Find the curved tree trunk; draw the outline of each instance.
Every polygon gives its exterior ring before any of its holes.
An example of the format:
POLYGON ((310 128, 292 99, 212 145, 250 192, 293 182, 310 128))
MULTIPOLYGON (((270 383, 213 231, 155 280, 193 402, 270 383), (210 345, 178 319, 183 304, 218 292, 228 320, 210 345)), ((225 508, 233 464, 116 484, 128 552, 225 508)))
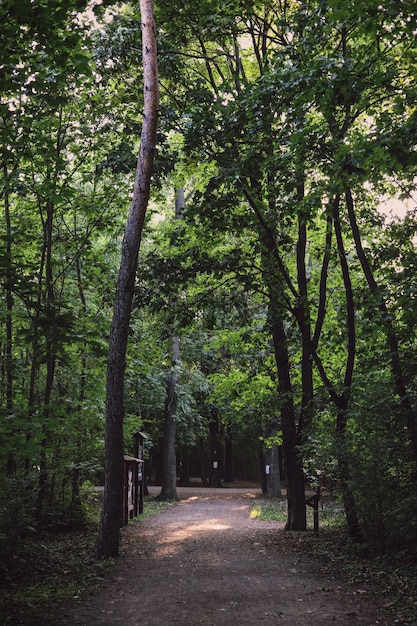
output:
MULTIPOLYGON (((339 394, 327 375, 321 360, 316 351, 316 342, 313 338, 312 355, 321 378, 329 393, 331 399, 337 410, 336 427, 336 433, 339 475, 341 483, 343 499, 349 534, 354 540, 362 541, 362 534, 357 513, 354 495, 350 485, 350 472, 346 439, 347 414, 353 377, 356 347, 355 312, 352 285, 343 240, 339 216, 340 196, 336 195, 332 202, 331 215, 329 211, 328 225, 326 237, 326 249, 331 241, 329 226, 333 224, 336 237, 339 258, 346 299, 347 354, 343 384, 343 391, 339 394)), ((320 291, 320 306, 323 310, 318 317, 318 325, 322 323, 319 318, 324 318, 325 289, 327 269, 327 260, 324 274, 322 272, 320 291)), ((325 252, 325 260, 328 256, 328 252, 325 252)))
POLYGON ((286 268, 276 243, 273 229, 266 220, 262 211, 262 201, 260 197, 259 185, 256 180, 251 180, 251 191, 245 185, 241 186, 243 192, 258 219, 260 240, 264 248, 263 259, 263 270, 265 282, 268 288, 269 308, 269 320, 273 341, 278 380, 278 390, 281 407, 281 423, 283 439, 283 453, 285 466, 287 486, 288 516, 287 529, 292 530, 306 530, 305 480, 302 459, 302 454, 298 444, 301 440, 297 428, 289 361, 286 332, 282 312, 286 309, 292 309, 289 303, 289 298, 285 292, 285 287, 293 297, 298 301, 298 293, 286 268))
POLYGON ((350 484, 350 471, 347 456, 346 431, 347 425, 347 411, 351 390, 356 352, 356 341, 355 314, 353 293, 349 270, 344 247, 339 216, 339 206, 335 204, 333 216, 338 251, 346 297, 347 339, 347 347, 348 351, 346 363, 343 390, 337 401, 338 412, 336 423, 336 435, 338 446, 338 464, 343 498, 349 533, 351 538, 358 541, 362 540, 362 534, 358 517, 353 493, 350 484))
POLYGON ((159 95, 158 87, 156 32, 152 0, 140 0, 142 31, 142 46, 144 81, 144 113, 133 195, 123 239, 121 260, 116 291, 113 319, 110 334, 106 386, 106 454, 105 485, 97 551, 97 558, 107 558, 119 556, 119 532, 121 523, 123 496, 123 434, 125 361, 135 279, 141 238, 150 192, 150 187, 156 139, 158 100, 159 95))
POLYGON ((394 326, 385 301, 378 285, 375 279, 363 246, 360 233, 355 214, 353 197, 351 191, 348 187, 346 190, 346 201, 350 223, 357 253, 366 279, 370 290, 373 295, 377 296, 376 300, 380 313, 381 324, 384 330, 389 350, 392 372, 395 384, 395 390, 400 400, 402 410, 406 418, 407 425, 414 463, 417 465, 417 419, 410 400, 410 396, 407 392, 401 361, 397 336, 394 326))
POLYGON ((297 279, 299 291, 299 299, 295 311, 302 341, 301 373, 302 375, 302 395, 301 410, 298 425, 298 445, 306 443, 307 437, 307 431, 313 421, 314 405, 313 362, 311 353, 312 345, 310 313, 308 298, 308 284, 306 266, 306 257, 307 233, 306 224, 299 218, 298 230, 297 253, 297 279))

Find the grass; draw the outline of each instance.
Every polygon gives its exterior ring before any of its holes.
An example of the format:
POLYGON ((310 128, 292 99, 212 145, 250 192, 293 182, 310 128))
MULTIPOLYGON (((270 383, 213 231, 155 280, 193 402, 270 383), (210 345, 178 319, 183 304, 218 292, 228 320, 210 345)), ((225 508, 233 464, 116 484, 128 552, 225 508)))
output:
POLYGON ((260 498, 255 500, 251 508, 250 517, 265 521, 272 521, 285 522, 287 515, 287 504, 286 500, 260 498))
MULTIPOLYGON (((282 522, 286 522, 287 518, 287 501, 284 499, 279 499, 257 498, 252 507, 250 515, 254 518, 261 520, 282 522)), ((319 505, 319 527, 324 528, 339 527, 344 524, 344 514, 342 505, 336 500, 322 500, 319 505)), ((307 507, 307 526, 312 529, 314 524, 313 510, 311 507, 307 507)))

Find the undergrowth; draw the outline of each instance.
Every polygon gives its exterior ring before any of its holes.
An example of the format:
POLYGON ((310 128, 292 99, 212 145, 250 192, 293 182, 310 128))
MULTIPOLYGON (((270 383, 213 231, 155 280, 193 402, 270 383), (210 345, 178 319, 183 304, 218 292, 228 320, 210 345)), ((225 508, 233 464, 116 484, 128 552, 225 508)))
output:
MULTIPOLYGON (((96 561, 96 548, 100 510, 100 501, 93 494, 89 494, 88 519, 83 529, 43 532, 20 541, 19 546, 14 555, 13 563, 6 568, 2 567, 2 575, 0 581, 0 624, 5 626, 12 625, 36 626, 54 623, 54 604, 67 599, 76 599, 100 586, 106 571, 115 562, 111 560, 96 561)), ((149 500, 145 504, 144 511, 141 516, 132 520, 129 525, 140 524, 144 519, 161 511, 170 505, 149 500)), ((121 554, 126 550, 126 531, 121 529, 121 554)))
MULTIPOLYGON (((392 623, 410 626, 417 626, 417 560, 414 554, 406 551, 381 554, 371 542, 360 544, 350 541, 348 537, 342 505, 335 501, 329 500, 319 503, 319 533, 313 533, 313 512, 311 508, 307 512, 309 533, 287 532, 275 533, 270 540, 270 544, 281 553, 297 551, 307 558, 312 555, 321 562, 321 571, 329 575, 343 580, 353 585, 369 585, 377 591, 379 597, 384 599, 384 606, 392 615, 392 623)), ((251 516, 261 520, 285 522, 287 518, 287 500, 259 498, 253 503, 251 516)))
MULTIPOLYGON (((255 500, 250 513, 251 517, 263 520, 286 522, 287 518, 287 501, 283 499, 260 498, 255 500)), ((330 500, 322 500, 319 504, 319 521, 320 527, 325 528, 340 526, 344 524, 344 514, 342 505, 336 501, 330 500)), ((314 523, 314 513, 312 507, 307 507, 307 526, 313 529, 314 523)))

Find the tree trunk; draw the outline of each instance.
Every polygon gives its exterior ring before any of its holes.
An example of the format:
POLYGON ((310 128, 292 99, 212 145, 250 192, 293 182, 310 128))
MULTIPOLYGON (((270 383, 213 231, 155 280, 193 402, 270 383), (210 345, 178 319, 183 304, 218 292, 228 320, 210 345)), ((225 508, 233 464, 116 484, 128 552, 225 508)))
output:
MULTIPOLYGON (((266 489, 266 496, 270 498, 276 498, 281 497, 280 457, 278 444, 275 442, 269 442, 265 452, 265 465, 264 470, 266 481, 265 487, 266 489)), ((277 427, 276 418, 272 417, 267 423, 265 427, 265 438, 276 439, 277 433, 277 427)))
POLYGON ((258 220, 259 226, 260 241, 264 248, 264 252, 262 261, 264 278, 269 294, 269 321, 273 339, 275 358, 278 376, 278 391, 281 404, 281 424, 283 436, 283 448, 286 471, 287 483, 288 517, 287 528, 291 530, 306 530, 305 482, 301 454, 298 445, 299 437, 297 432, 295 411, 286 336, 282 311, 290 304, 284 290, 285 286, 296 300, 299 297, 277 247, 273 230, 268 223, 263 214, 259 183, 255 180, 251 180, 251 192, 246 186, 242 186, 242 190, 258 220))
POLYGON ((283 448, 286 471, 287 485, 288 514, 287 529, 302 531, 306 529, 305 481, 302 460, 297 447, 297 437, 295 413, 290 375, 289 362, 285 330, 283 321, 279 314, 275 313, 272 322, 272 327, 275 357, 277 367, 279 384, 279 395, 281 402, 281 424, 283 436, 283 448))
POLYGON ((39 523, 42 516, 44 502, 48 486, 48 478, 46 456, 46 449, 48 444, 49 432, 50 406, 56 366, 56 343, 54 336, 56 332, 55 323, 55 294, 53 284, 52 253, 53 237, 54 203, 48 200, 46 208, 46 219, 44 223, 45 276, 45 317, 47 321, 45 332, 46 348, 45 346, 46 368, 46 377, 43 401, 43 420, 42 431, 43 437, 41 443, 39 466, 39 486, 36 504, 36 518, 39 523))
POLYGON ((190 451, 188 446, 183 448, 180 457, 179 480, 179 486, 188 486, 190 483, 190 451))
MULTIPOLYGON (((179 337, 173 335, 172 342, 172 363, 171 372, 167 380, 167 394, 165 407, 164 426, 164 433, 162 447, 162 489, 157 499, 161 501, 172 500, 177 500, 177 472, 176 449, 176 422, 177 394, 176 390, 177 378, 175 371, 175 366, 180 363, 179 337)), ((175 219, 181 219, 185 206, 184 188, 176 189, 175 200, 175 219)), ((170 297, 168 305, 173 306, 174 300, 170 297)))
POLYGON ((233 466, 233 446, 232 427, 229 423, 226 428, 225 443, 225 450, 224 473, 224 481, 227 483, 231 483, 234 481, 233 466))
POLYGON ((280 472, 279 455, 279 447, 277 443, 274 443, 271 447, 266 450, 265 459, 266 467, 268 468, 266 472, 266 496, 270 498, 280 498, 281 496, 280 472))
POLYGON ((338 464, 345 510, 349 533, 354 540, 362 541, 362 534, 356 509, 353 492, 350 486, 350 471, 347 456, 346 430, 347 424, 347 411, 351 390, 356 352, 355 310, 352 285, 344 247, 339 216, 339 204, 334 204, 333 218, 338 251, 346 297, 347 347, 348 351, 343 384, 343 391, 336 402, 338 409, 336 425, 336 435, 338 446, 338 464))
POLYGON ((133 294, 141 237, 150 193, 150 187, 156 139, 158 100, 158 86, 156 32, 152 0, 140 0, 142 31, 142 56, 144 80, 144 111, 140 145, 137 163, 133 195, 123 239, 121 260, 116 291, 112 325, 110 333, 106 385, 106 458, 104 495, 98 542, 97 558, 117 557, 119 553, 119 534, 122 514, 124 469, 123 462, 124 375, 129 326, 131 314, 133 294))
MULTIPOLYGON (((298 424, 298 445, 306 443, 307 439, 307 431, 312 422, 314 410, 313 360, 311 352, 312 344, 310 314, 308 298, 308 287, 306 267, 306 255, 307 233, 306 226, 299 217, 297 249, 297 278, 299 293, 299 297, 295 311, 300 331, 302 343, 301 373, 302 375, 302 394, 301 409, 298 424)), ((305 195, 302 189, 300 196, 305 195)))
POLYGON ((176 391, 177 379, 174 368, 179 361, 179 338, 174 336, 173 341, 172 352, 173 368, 167 379, 167 392, 165 405, 164 432, 162 450, 162 488, 158 498, 159 501, 177 500, 177 475, 176 452, 176 423, 177 395, 176 391))
POLYGON ((356 250, 369 288, 371 292, 375 297, 381 315, 380 318, 386 336, 391 362, 391 368, 395 384, 395 390, 400 400, 402 410, 406 420, 413 457, 414 462, 417 467, 417 419, 406 388, 400 356, 398 341, 394 326, 385 301, 373 274, 371 267, 362 244, 361 237, 355 215, 353 197, 349 187, 346 191, 346 200, 350 223, 355 243, 356 250))
POLYGON ((203 487, 208 487, 208 474, 206 464, 206 458, 204 440, 202 437, 200 440, 199 453, 200 471, 200 475, 203 487))
POLYGON ((213 488, 218 488, 222 486, 220 478, 221 474, 221 448, 219 440, 219 436, 218 417, 216 413, 209 425, 210 443, 210 463, 209 486, 213 488))
POLYGON ((257 460, 258 459, 259 480, 263 496, 266 495, 267 489, 267 484, 265 468, 266 462, 263 443, 260 436, 258 439, 257 460))
MULTIPOLYGON (((12 288, 13 277, 12 254, 12 237, 9 192, 9 173, 6 164, 3 164, 4 182, 4 204, 6 228, 6 250, 5 261, 6 265, 5 276, 6 282, 5 286, 6 294, 6 320, 5 318, 6 332, 5 360, 6 378, 6 410, 9 417, 13 414, 14 401, 13 400, 13 312, 14 302, 12 288)), ((16 469, 13 450, 8 453, 7 468, 8 472, 12 472, 16 469)))

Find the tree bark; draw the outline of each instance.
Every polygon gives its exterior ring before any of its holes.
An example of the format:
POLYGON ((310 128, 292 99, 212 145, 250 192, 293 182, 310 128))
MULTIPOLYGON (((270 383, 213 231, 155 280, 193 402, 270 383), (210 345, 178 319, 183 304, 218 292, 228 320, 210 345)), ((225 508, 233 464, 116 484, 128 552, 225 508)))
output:
POLYGON ((272 327, 275 357, 277 368, 279 384, 279 395, 281 403, 281 425, 283 437, 283 449, 285 462, 287 483, 288 517, 286 528, 289 530, 306 531, 305 481, 301 457, 297 448, 297 436, 295 412, 289 366, 289 360, 285 330, 283 321, 279 314, 275 314, 272 320, 272 327))
MULTIPOLYGON (((167 393, 166 397, 162 449, 162 486, 160 494, 158 496, 158 500, 162 501, 173 500, 177 500, 177 471, 176 448, 176 436, 177 384, 177 376, 175 372, 175 366, 180 363, 180 358, 179 337, 174 335, 172 338, 172 362, 171 371, 167 379, 167 393)), ((181 219, 185 208, 185 199, 183 186, 176 191, 175 198, 175 219, 181 219)), ((174 299, 169 298, 169 305, 173 307, 174 299)))
MULTIPOLYGON (((326 249, 330 244, 331 238, 329 228, 330 223, 333 224, 335 233, 340 264, 346 299, 347 354, 342 391, 339 395, 327 375, 322 362, 316 351, 316 340, 313 339, 312 355, 321 378, 329 393, 330 397, 336 408, 337 412, 336 423, 337 459, 343 499, 349 534, 355 541, 361 541, 363 538, 357 513, 354 495, 350 485, 350 473, 346 435, 349 402, 351 390, 356 352, 356 342, 355 313, 353 291, 350 276, 343 240, 339 216, 340 202, 340 196, 336 195, 332 202, 332 208, 329 214, 326 238, 326 249)), ((320 294, 320 307, 322 311, 318 316, 317 325, 321 325, 324 318, 325 289, 328 259, 328 251, 325 251, 325 260, 326 268, 321 277, 320 294)), ((318 339, 317 326, 316 333, 318 339)))
POLYGON ((347 426, 347 412, 352 384, 356 351, 355 313, 353 291, 343 241, 339 216, 339 205, 335 203, 334 207, 333 218, 338 251, 346 297, 347 343, 348 351, 342 392, 338 398, 336 403, 338 411, 336 422, 336 436, 338 447, 338 463, 343 499, 349 534, 351 538, 357 541, 363 540, 353 492, 350 485, 350 470, 347 455, 346 430, 347 426))
POLYGON ((231 424, 228 424, 226 428, 225 438, 224 453, 224 482, 228 483, 232 483, 234 481, 233 466, 233 430, 231 424))
POLYGON ((258 439, 257 457, 258 463, 259 480, 263 496, 266 495, 267 489, 267 482, 265 469, 266 461, 264 451, 264 446, 260 435, 258 439))
MULTIPOLYGON (((5 318, 6 332, 5 361, 6 377, 6 409, 9 416, 13 415, 14 402, 13 395, 13 312, 14 302, 12 290, 13 274, 12 251, 12 235, 10 209, 9 186, 9 173, 5 162, 2 166, 4 178, 4 203, 6 234, 6 268, 5 273, 6 283, 5 287, 6 291, 6 320, 5 318)), ((16 468, 13 450, 8 453, 7 468, 8 472, 13 472, 16 468)))
MULTIPOLYGON (((177 380, 174 370, 167 378, 167 391, 165 407, 164 428, 164 432, 162 450, 162 489, 157 499, 160 501, 177 500, 177 476, 176 453, 176 420, 177 398, 176 390, 177 380)), ((174 359, 179 357, 178 338, 174 338, 173 343, 174 359)))
MULTIPOLYGON (((299 298, 295 310, 296 317, 300 331, 302 343, 301 374, 302 372, 302 398, 300 415, 298 423, 298 444, 304 444, 307 440, 307 429, 311 426, 314 410, 313 361, 311 351, 312 344, 310 314, 308 298, 308 284, 306 268, 307 229, 305 224, 299 216, 298 231, 298 237, 296 253, 297 261, 297 278, 299 293, 299 298)), ((300 191, 300 199, 304 195, 304 191, 300 191)))
POLYGON ((400 356, 398 340, 394 326, 385 301, 378 285, 375 279, 363 246, 360 233, 355 214, 353 197, 351 191, 348 187, 345 194, 349 218, 356 249, 368 286, 371 292, 375 297, 380 314, 381 323, 385 333, 390 355, 391 367, 395 385, 395 390, 400 400, 402 410, 406 418, 408 432, 412 450, 414 463, 417 465, 417 422, 415 413, 406 389, 400 356))
POLYGON ((106 385, 106 458, 104 495, 98 542, 97 558, 117 557, 119 553, 119 534, 121 522, 123 497, 123 435, 125 362, 134 287, 140 244, 150 192, 150 188, 156 139, 158 101, 159 97, 157 62, 156 31, 153 4, 152 0, 140 0, 142 31, 142 57, 144 80, 144 112, 133 194, 123 240, 120 266, 116 291, 113 318, 110 333, 106 385))
POLYGON ((222 487, 220 478, 221 474, 221 467, 222 463, 221 454, 221 449, 219 437, 219 427, 217 410, 213 409, 214 414, 209 424, 210 444, 210 463, 209 486, 213 488, 218 488, 222 487))
POLYGON ((277 443, 273 443, 271 447, 267 448, 265 455, 265 466, 267 467, 266 476, 266 496, 269 498, 280 498, 281 496, 280 472, 279 451, 279 447, 277 443))
POLYGON ((278 377, 278 390, 281 407, 281 423, 283 438, 283 451, 286 471, 287 483, 288 516, 287 529, 292 530, 306 530, 305 480, 300 449, 298 447, 301 433, 297 431, 286 334, 282 312, 286 308, 292 310, 288 297, 285 292, 285 286, 296 301, 300 298, 293 284, 276 244, 273 228, 268 223, 262 211, 263 202, 260 198, 259 183, 255 180, 251 180, 251 191, 244 184, 241 189, 258 219, 260 239, 264 249, 263 260, 263 271, 265 282, 268 288, 269 308, 269 321, 273 339, 274 351, 278 377))

